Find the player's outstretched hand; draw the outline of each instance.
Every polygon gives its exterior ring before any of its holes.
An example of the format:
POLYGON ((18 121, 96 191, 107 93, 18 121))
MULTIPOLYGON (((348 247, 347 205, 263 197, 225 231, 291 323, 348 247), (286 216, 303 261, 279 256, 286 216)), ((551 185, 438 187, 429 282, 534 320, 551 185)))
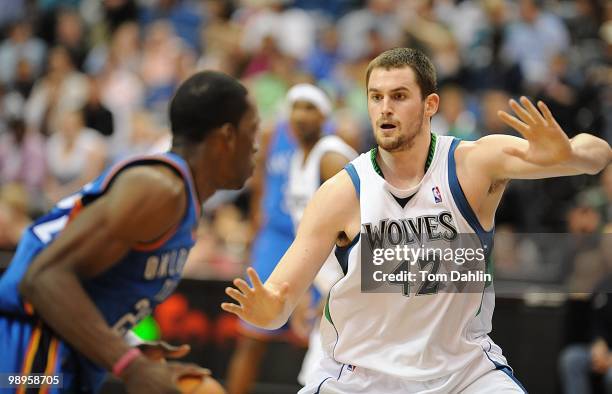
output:
POLYGON ((539 101, 536 106, 523 95, 520 99, 520 104, 512 99, 508 101, 516 116, 511 115, 504 111, 498 111, 498 115, 502 121, 520 133, 529 143, 528 150, 523 150, 512 148, 505 148, 504 152, 533 164, 543 166, 549 166, 563 163, 571 157, 572 150, 569 138, 559 125, 544 102, 539 101))
POLYGON ((168 363, 163 363, 152 361, 144 357, 140 357, 129 365, 121 377, 125 384, 128 394, 180 394, 177 384, 179 377, 187 375, 192 376, 210 376, 210 371, 193 364, 172 362, 168 363))
POLYGON ((275 326, 284 309, 287 300, 288 284, 286 283, 277 288, 274 286, 268 285, 264 286, 256 272, 253 268, 249 267, 247 273, 253 285, 252 289, 243 279, 238 278, 232 282, 237 288, 227 287, 225 292, 239 304, 231 303, 222 303, 221 308, 226 311, 235 314, 243 320, 253 325, 263 328, 276 328, 275 326))

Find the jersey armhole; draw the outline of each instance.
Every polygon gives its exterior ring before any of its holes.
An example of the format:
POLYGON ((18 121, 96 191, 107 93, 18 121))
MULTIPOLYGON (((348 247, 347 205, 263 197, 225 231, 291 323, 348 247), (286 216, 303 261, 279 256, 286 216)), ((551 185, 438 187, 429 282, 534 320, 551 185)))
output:
POLYGON ((354 166, 352 163, 348 163, 344 168, 347 172, 350 177, 351 180, 355 189, 357 197, 359 200, 360 194, 360 179, 354 166))
MULTIPOLYGON (((162 157, 156 157, 158 158, 146 159, 139 159, 126 163, 111 171, 103 183, 102 193, 98 194, 96 198, 100 196, 109 189, 116 178, 120 174, 126 169, 142 165, 162 165, 172 170, 182 181, 186 188, 187 199, 190 198, 186 179, 184 178, 183 174, 178 165, 171 161, 162 157)), ((156 238, 148 241, 137 242, 132 248, 133 250, 140 251, 149 251, 154 250, 165 243, 176 234, 185 215, 189 214, 189 201, 186 207, 186 211, 180 220, 166 231, 156 238)), ((83 205, 84 205, 92 201, 83 201, 83 205)))
POLYGON ((490 231, 486 231, 482 226, 471 206, 459 182, 456 170, 456 163, 454 153, 461 140, 454 138, 448 152, 448 181, 452 196, 461 214, 480 239, 484 247, 487 248, 486 255, 487 258, 492 249, 495 226, 490 231))

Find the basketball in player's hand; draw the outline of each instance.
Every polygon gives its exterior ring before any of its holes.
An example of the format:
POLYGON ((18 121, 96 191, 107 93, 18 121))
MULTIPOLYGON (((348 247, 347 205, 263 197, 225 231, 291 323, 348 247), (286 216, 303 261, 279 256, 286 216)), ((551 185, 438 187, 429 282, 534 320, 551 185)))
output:
POLYGON ((184 375, 179 378, 177 384, 183 394, 226 394, 226 393, 222 386, 214 379, 209 376, 184 375))

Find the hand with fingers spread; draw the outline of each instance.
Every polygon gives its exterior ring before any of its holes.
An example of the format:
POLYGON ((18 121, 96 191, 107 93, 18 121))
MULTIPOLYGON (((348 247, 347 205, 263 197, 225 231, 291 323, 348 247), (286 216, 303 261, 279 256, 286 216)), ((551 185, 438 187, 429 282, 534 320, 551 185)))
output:
POLYGON ((252 267, 247 268, 247 274, 254 287, 250 287, 243 279, 235 279, 233 283, 237 288, 226 287, 226 293, 232 298, 237 301, 239 305, 232 303, 222 303, 220 307, 224 310, 235 314, 243 320, 251 324, 262 328, 273 329, 280 327, 285 322, 280 320, 287 302, 288 284, 285 283, 277 287, 273 285, 269 284, 264 285, 256 272, 252 267))
POLYGON ((563 163, 572 157, 572 147, 569 138, 559 125, 546 105, 541 100, 537 104, 537 108, 530 100, 523 96, 520 100, 520 104, 511 98, 509 102, 517 117, 511 115, 504 111, 498 111, 498 115, 502 121, 520 133, 529 143, 527 150, 522 150, 515 148, 505 148, 504 152, 530 163, 542 166, 549 166, 563 163))

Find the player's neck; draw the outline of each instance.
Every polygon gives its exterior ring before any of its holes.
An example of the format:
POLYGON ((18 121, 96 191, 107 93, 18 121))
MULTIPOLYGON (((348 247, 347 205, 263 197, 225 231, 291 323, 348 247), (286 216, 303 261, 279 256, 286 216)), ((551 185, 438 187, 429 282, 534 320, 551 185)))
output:
POLYGON ((387 182, 393 186, 400 189, 408 189, 418 184, 423 178, 425 171, 425 164, 427 161, 431 140, 431 133, 428 131, 421 131, 414 139, 412 146, 402 151, 392 152, 388 152, 380 148, 378 150, 377 160, 387 182))
POLYGON ((308 141, 299 141, 299 146, 303 153, 303 158, 304 162, 306 161, 310 153, 313 149, 314 147, 320 139, 320 136, 319 138, 310 140, 308 141))
MULTIPOLYGON (((173 146, 172 151, 180 156, 184 159, 188 166, 193 180, 194 186, 199 203, 203 204, 209 197, 213 195, 217 188, 212 177, 208 174, 203 174, 196 169, 202 167, 195 161, 200 157, 207 157, 209 156, 196 154, 193 147, 185 145, 181 145, 179 146, 173 146)), ((206 167, 210 169, 215 167, 206 167)))

